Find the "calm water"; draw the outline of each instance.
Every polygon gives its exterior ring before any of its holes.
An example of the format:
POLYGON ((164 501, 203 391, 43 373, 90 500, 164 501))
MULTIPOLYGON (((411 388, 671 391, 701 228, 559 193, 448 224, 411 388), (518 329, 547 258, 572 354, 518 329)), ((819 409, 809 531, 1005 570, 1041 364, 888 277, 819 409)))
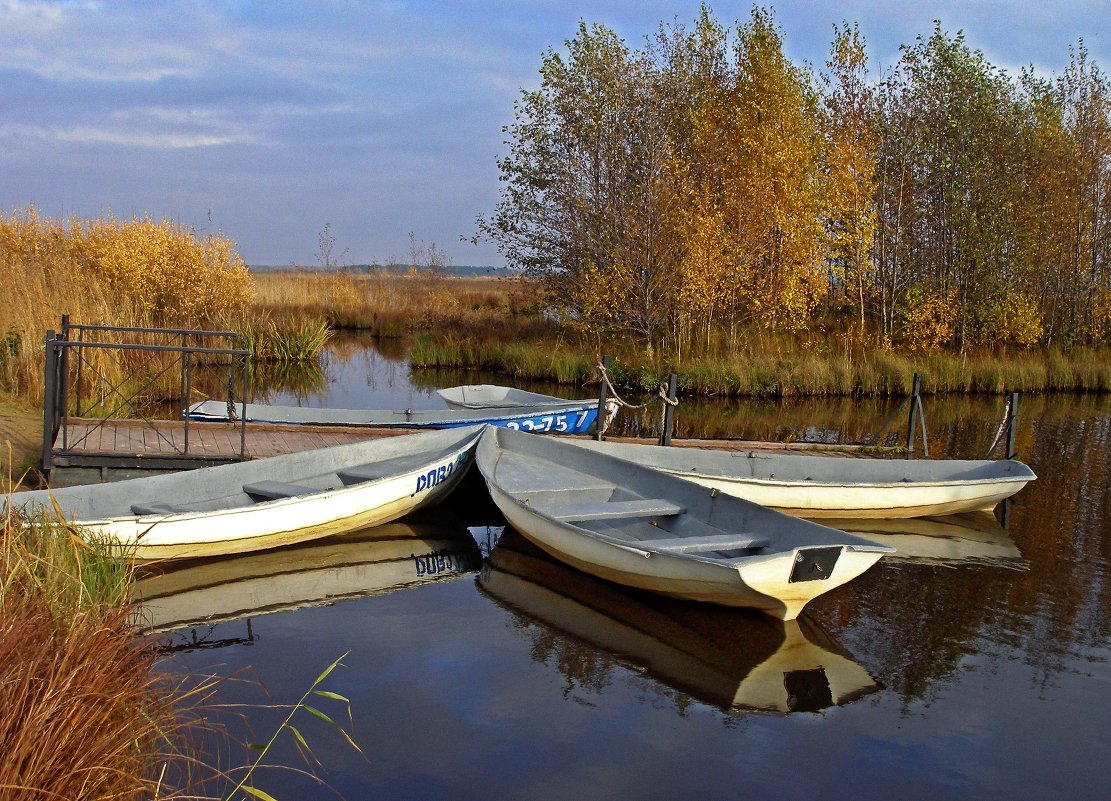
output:
MULTIPOLYGON (((1104 772, 1111 759, 1111 399, 1088 396, 1023 397, 1018 451, 1040 476, 1009 508, 1006 530, 988 516, 897 526, 902 558, 884 560, 864 577, 811 603, 799 626, 784 626, 745 612, 674 602, 600 583, 543 558, 500 522, 478 481, 469 481, 441 512, 387 531, 204 566, 161 577, 168 625, 212 614, 223 622, 177 629, 165 637, 180 649, 169 658, 172 669, 257 676, 258 681, 225 684, 220 700, 240 705, 295 702, 331 660, 348 653, 325 687, 351 699, 357 754, 323 723, 304 715, 299 725, 324 763, 319 776, 347 799, 671 799, 680 797, 786 799, 1105 799, 1111 786, 1104 772)), ((852 441, 875 432, 895 403, 825 400, 784 405, 753 403, 683 403, 676 422, 680 435, 852 441)), ((493 378, 462 374, 409 374, 402 356, 340 342, 317 379, 263 394, 270 402, 341 406, 440 408, 431 388, 493 378)), ((932 455, 980 457, 995 433, 1003 401, 986 397, 925 401, 932 455)), ((281 799, 334 798, 333 792, 293 772, 272 770, 255 783, 281 799)), ((227 722, 236 737, 265 741, 280 719, 278 711, 257 706, 227 722)), ((654 410, 621 416, 623 430, 649 430, 656 424, 654 410)), ((267 761, 300 766, 291 737, 267 761)), ((562 396, 591 395, 571 388, 538 387, 562 396)), ((327 698, 317 705, 341 715, 327 698)))

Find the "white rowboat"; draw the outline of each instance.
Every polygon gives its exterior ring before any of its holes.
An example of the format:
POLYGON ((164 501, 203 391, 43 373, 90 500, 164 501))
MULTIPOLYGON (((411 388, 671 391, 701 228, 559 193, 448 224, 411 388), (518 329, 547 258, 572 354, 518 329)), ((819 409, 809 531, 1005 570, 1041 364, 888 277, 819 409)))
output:
POLYGON ((480 442, 476 460, 492 497, 511 526, 557 559, 603 579, 680 598, 753 608, 782 619, 794 619, 811 599, 857 577, 892 549, 804 520, 800 520, 651 469, 557 440, 505 429, 490 428, 480 442))
POLYGON ((1027 465, 1014 460, 919 460, 783 455, 752 452, 576 440, 575 445, 671 473, 739 498, 806 518, 894 518, 946 515, 991 509, 1037 477, 1027 465))
POLYGON ((375 440, 239 463, 110 483, 11 494, 5 501, 26 513, 52 515, 55 508, 87 538, 101 541, 141 560, 210 556, 257 550, 309 540, 389 522, 419 508, 438 503, 458 483, 470 465, 483 428, 475 427, 375 440))
POLYGON ((554 396, 531 392, 512 387, 484 384, 480 385, 463 385, 436 390, 436 394, 440 396, 451 409, 508 409, 524 407, 566 408, 592 404, 597 406, 597 399, 568 400, 554 396))

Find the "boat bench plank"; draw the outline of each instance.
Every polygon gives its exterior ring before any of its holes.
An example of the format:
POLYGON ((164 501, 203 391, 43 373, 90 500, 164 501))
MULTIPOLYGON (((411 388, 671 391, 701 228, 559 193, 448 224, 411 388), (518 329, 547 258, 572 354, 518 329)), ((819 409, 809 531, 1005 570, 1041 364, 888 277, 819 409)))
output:
POLYGON ((684 513, 683 507, 662 499, 637 499, 625 501, 610 501, 597 503, 569 504, 546 507, 542 507, 538 510, 560 520, 571 522, 641 517, 668 516, 684 513))
POLYGON ((253 497, 269 500, 274 500, 318 493, 322 490, 304 485, 268 480, 242 485, 243 492, 253 497))
POLYGON ((669 553, 697 553, 701 552, 759 548, 767 547, 769 543, 768 539, 745 534, 724 534, 695 537, 685 537, 649 540, 643 540, 634 544, 654 550, 669 553))
POLYGON ((183 506, 157 501, 141 503, 132 504, 130 508, 133 514, 142 516, 144 515, 167 514, 182 513, 192 511, 183 506))
POLYGON ((339 479, 345 484, 354 484, 382 479, 410 472, 434 461, 435 457, 425 453, 402 456, 345 468, 338 472, 339 479))

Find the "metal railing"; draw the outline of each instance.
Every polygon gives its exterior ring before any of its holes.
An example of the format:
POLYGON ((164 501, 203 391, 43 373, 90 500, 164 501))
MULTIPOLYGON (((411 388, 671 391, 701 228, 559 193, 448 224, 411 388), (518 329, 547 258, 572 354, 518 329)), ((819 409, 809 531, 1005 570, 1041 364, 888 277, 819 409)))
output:
POLYGON ((248 351, 236 347, 236 333, 228 331, 73 324, 63 315, 60 332, 47 331, 45 345, 42 468, 44 472, 60 464, 110 467, 138 467, 151 465, 185 467, 246 458, 244 409, 248 395, 248 351), (216 455, 191 451, 189 407, 198 385, 197 376, 203 374, 208 388, 226 397, 230 419, 239 421, 239 452, 216 455), (153 436, 154 451, 123 453, 89 446, 108 427, 124 420, 137 423, 153 436), (183 421, 183 433, 180 443, 155 421, 166 421, 168 408, 173 408, 173 419, 183 421), (79 433, 71 427, 71 418, 79 418, 85 425, 79 433), (224 341, 228 346, 204 344, 224 341))

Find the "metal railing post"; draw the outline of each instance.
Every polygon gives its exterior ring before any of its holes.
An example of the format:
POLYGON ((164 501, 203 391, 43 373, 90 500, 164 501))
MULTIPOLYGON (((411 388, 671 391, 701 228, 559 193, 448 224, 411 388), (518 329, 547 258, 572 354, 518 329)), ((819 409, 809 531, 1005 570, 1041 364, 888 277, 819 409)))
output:
POLYGON ((663 446, 670 446, 672 437, 674 422, 674 405, 677 400, 677 374, 673 372, 669 375, 667 395, 668 402, 665 403, 664 413, 663 430, 660 444, 663 446))
MULTIPOLYGON (((185 374, 185 398, 188 399, 191 395, 192 352, 183 348, 182 356, 185 374)), ((187 412, 189 407, 186 407, 184 416, 184 442, 183 455, 188 455, 189 451, 189 443, 190 417, 187 412)))
POLYGON ((56 404, 57 350, 55 342, 55 334, 54 330, 47 330, 45 340, 44 369, 44 392, 43 435, 40 468, 44 475, 48 475, 52 465, 52 454, 53 446, 57 432, 55 428, 56 414, 56 404))

